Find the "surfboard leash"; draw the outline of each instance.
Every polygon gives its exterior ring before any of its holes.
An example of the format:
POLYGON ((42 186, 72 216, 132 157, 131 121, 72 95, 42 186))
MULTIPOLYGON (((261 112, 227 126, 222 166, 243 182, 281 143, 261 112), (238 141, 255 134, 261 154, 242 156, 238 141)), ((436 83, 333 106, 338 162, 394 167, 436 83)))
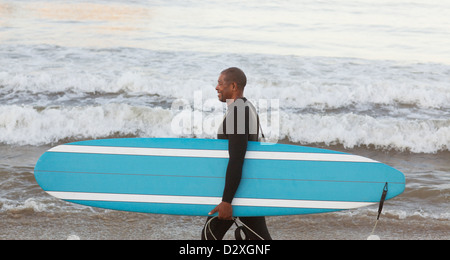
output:
POLYGON ((373 235, 377 226, 381 213, 383 208, 384 202, 386 198, 388 190, 388 182, 386 182, 384 187, 383 190, 381 198, 379 204, 377 219, 371 233, 369 237, 373 235))
POLYGON ((237 227, 235 231, 235 236, 236 240, 245 240, 247 239, 243 239, 241 233, 241 229, 244 233, 244 235, 246 235, 245 232, 244 227, 250 231, 257 236, 260 240, 264 240, 264 238, 263 238, 253 230, 246 225, 241 220, 237 218, 233 218, 234 222, 234 223, 236 226, 237 227), (239 221, 239 222, 242 226, 239 226, 237 222, 239 221))
MULTIPOLYGON (((235 236, 236 240, 245 240, 242 238, 241 231, 241 230, 244 231, 244 227, 250 231, 262 240, 264 240, 262 237, 253 230, 246 225, 242 221, 237 218, 233 218, 234 224, 236 225, 235 236), (238 220, 239 222, 242 226, 239 226, 238 224, 238 220)), ((215 216, 210 219, 209 219, 205 225, 204 232, 204 237, 207 238, 207 228, 214 240, 218 240, 217 239, 213 233, 210 226, 211 222, 216 218, 218 218, 218 216, 215 216)))

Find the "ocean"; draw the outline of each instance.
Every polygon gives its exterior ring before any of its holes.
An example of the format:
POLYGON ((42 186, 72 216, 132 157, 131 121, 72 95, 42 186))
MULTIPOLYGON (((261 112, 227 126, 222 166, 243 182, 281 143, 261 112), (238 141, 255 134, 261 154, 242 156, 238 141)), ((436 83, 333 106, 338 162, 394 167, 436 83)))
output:
MULTIPOLYGON (((240 1, 184 1, 24 0, 12 1, 0 0, 0 239, 199 239, 205 217, 156 215, 114 211, 67 203, 47 195, 36 183, 33 173, 37 160, 46 150, 63 143, 100 138, 151 137, 216 138, 216 120, 223 118, 223 107, 218 100, 215 88, 219 74, 224 69, 235 66, 244 70, 248 78, 245 94, 260 111, 265 132, 273 142, 324 148, 362 155, 389 165, 403 172, 406 177, 406 190, 402 195, 386 202, 375 233, 381 239, 427 239, 450 240, 450 17, 450 1, 401 0, 379 1, 360 0, 324 1, 320 0, 240 1)), ((354 210, 315 215, 267 217, 268 226, 273 239, 367 239, 376 221, 377 206, 354 210)), ((232 229, 225 239, 234 239, 232 229)))

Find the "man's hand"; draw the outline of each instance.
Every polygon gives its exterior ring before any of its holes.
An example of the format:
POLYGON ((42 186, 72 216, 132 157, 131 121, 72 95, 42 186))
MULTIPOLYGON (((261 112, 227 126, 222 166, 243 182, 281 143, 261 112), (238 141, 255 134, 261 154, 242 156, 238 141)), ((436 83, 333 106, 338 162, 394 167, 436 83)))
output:
POLYGON ((232 220, 233 212, 232 206, 230 203, 226 202, 222 202, 212 210, 209 214, 210 215, 212 215, 216 213, 217 212, 219 213, 218 218, 221 220, 232 220))

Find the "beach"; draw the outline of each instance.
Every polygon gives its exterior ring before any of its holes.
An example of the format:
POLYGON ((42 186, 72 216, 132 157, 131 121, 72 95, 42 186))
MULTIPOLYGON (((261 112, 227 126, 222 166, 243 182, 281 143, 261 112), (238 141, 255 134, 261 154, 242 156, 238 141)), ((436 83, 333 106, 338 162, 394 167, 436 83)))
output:
MULTIPOLYGON (((89 240, 118 239, 199 239, 205 217, 159 215, 114 211, 77 205, 53 198, 40 188, 34 178, 34 166, 43 153, 56 145, 90 139, 171 137, 182 138, 216 138, 217 121, 223 118, 224 107, 217 99, 217 78, 223 69, 234 66, 244 70, 248 79, 245 93, 260 113, 264 131, 272 142, 323 148, 364 156, 391 166, 406 174, 406 191, 386 203, 375 232, 382 240, 446 240, 450 239, 450 59, 449 17, 450 1, 383 1, 375 3, 367 0, 334 2, 319 1, 237 2, 226 4, 213 0, 197 3, 193 1, 89 1, 0 1, 0 239, 58 239, 76 238, 89 240)), ((365 239, 370 235, 376 219, 378 207, 374 206, 326 214, 268 217, 267 221, 272 237, 278 240, 365 239)), ((224 238, 234 239, 232 229, 224 238)))

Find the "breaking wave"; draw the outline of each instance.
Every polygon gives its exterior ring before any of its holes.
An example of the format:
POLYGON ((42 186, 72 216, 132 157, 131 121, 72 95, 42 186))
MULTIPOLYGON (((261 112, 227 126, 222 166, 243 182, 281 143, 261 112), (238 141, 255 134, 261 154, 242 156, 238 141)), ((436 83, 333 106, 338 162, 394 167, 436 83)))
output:
MULTIPOLYGON (((134 106, 126 104, 106 104, 106 105, 71 107, 37 107, 12 105, 0 106, 0 142, 9 145, 41 145, 80 140, 113 137, 186 137, 215 138, 215 129, 214 120, 210 120, 212 125, 206 125, 209 114, 205 112, 201 115, 203 119, 203 129, 196 129, 192 119, 194 112, 187 110, 182 113, 158 107, 153 107, 134 106), (175 119, 187 122, 187 126, 174 124, 175 119), (185 129, 173 129, 179 126, 185 129)), ((279 118, 279 129, 272 129, 277 126, 269 124, 262 126, 268 134, 278 133, 277 139, 287 139, 293 142, 303 144, 324 143, 328 145, 342 145, 348 148, 360 146, 373 146, 377 149, 391 149, 403 151, 407 150, 416 153, 432 153, 449 150, 450 146, 450 119, 403 119, 387 117, 376 118, 371 116, 352 113, 321 114, 298 114, 281 111, 279 118)), ((220 120, 224 116, 220 113, 215 113, 216 119, 220 120)), ((263 123, 270 114, 261 114, 263 123)))

